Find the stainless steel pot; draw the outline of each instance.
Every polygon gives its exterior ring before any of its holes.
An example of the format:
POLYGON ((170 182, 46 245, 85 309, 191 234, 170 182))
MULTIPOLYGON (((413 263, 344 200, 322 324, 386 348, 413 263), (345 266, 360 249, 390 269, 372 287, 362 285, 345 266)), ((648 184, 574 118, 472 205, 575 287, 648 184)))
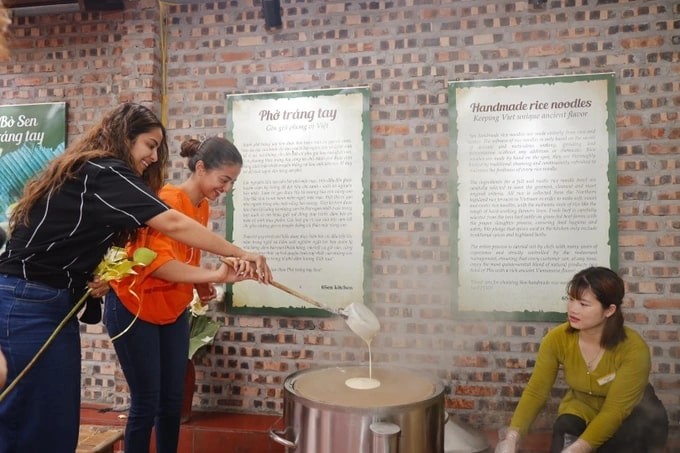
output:
POLYGON ((373 368, 373 378, 380 380, 380 387, 367 390, 359 390, 348 387, 344 382, 349 378, 368 377, 369 370, 367 366, 308 368, 288 376, 284 382, 284 408, 283 419, 285 428, 281 430, 270 429, 270 438, 286 447, 286 452, 307 453, 444 453, 444 427, 447 417, 444 407, 444 387, 440 381, 418 372, 406 368, 379 366, 373 368))

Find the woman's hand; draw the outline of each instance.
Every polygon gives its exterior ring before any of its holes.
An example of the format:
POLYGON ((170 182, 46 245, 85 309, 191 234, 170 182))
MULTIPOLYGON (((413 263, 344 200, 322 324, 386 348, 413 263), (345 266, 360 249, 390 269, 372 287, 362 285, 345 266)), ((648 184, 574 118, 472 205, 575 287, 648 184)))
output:
POLYGON ((222 257, 221 259, 222 263, 217 270, 216 279, 213 281, 224 283, 234 283, 246 280, 256 280, 258 279, 252 266, 252 263, 241 259, 231 257, 227 258, 222 257))
POLYGON ((244 260, 251 262, 255 264, 255 269, 256 279, 262 283, 270 284, 272 280, 272 274, 264 256, 252 253, 247 253, 241 257, 244 260))
POLYGON ((581 439, 577 439, 576 441, 566 448, 562 450, 562 453, 591 453, 593 450, 589 443, 581 439))
POLYGON ((257 278, 255 271, 254 263, 251 262, 244 259, 232 257, 221 257, 220 259, 222 263, 234 269, 236 273, 240 276, 244 276, 244 279, 252 279, 256 280, 257 278))
POLYGON ((109 284, 106 280, 102 280, 98 277, 95 277, 92 281, 88 282, 88 286, 91 291, 91 297, 98 298, 104 297, 109 292, 110 288, 109 284))
POLYGON ((516 453, 517 451, 519 440, 519 433, 514 430, 507 430, 504 428, 499 431, 499 436, 500 442, 496 446, 494 453, 516 453))
POLYGON ((4 386, 6 381, 8 369, 7 371, 7 365, 5 357, 0 349, 0 388, 1 390, 4 386))

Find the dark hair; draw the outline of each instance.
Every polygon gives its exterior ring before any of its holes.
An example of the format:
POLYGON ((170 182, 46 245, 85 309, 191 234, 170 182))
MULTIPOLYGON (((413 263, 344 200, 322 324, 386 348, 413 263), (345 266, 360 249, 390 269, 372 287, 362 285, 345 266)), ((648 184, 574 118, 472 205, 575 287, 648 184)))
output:
POLYGON ((60 155, 54 158, 44 170, 28 182, 21 197, 12 212, 10 220, 10 232, 19 221, 28 224, 29 212, 37 202, 51 191, 59 190, 66 181, 73 178, 86 162, 96 158, 113 157, 124 161, 130 168, 134 168, 134 162, 131 153, 132 146, 139 135, 160 127, 162 134, 162 139, 157 151, 157 161, 151 164, 142 175, 142 179, 156 192, 162 187, 165 177, 165 169, 169 154, 167 145, 166 132, 161 122, 151 110, 144 106, 132 103, 124 103, 106 114, 100 121, 89 129, 60 155))
POLYGON ((181 146, 180 156, 188 158, 188 167, 192 173, 195 172, 197 161, 203 161, 206 171, 225 166, 236 165, 242 166, 243 162, 242 157, 235 145, 226 139, 218 137, 211 137, 201 142, 194 139, 189 139, 183 142, 181 146))
MULTIPOLYGON (((613 315, 606 318, 600 345, 607 349, 615 346, 626 338, 625 331, 623 327, 624 320, 621 308, 625 291, 624 282, 614 271, 605 267, 590 267, 577 272, 567 285, 567 295, 574 299, 581 299, 584 292, 587 288, 593 293, 604 309, 608 309, 611 305, 615 305, 616 309, 613 315)), ((569 327, 570 331, 576 330, 569 327)))

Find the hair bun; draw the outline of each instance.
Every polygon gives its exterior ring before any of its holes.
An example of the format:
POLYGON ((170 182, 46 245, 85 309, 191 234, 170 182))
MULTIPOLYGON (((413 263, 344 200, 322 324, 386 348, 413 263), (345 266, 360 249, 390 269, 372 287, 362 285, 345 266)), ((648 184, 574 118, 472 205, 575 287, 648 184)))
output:
POLYGON ((198 140, 194 139, 187 139, 181 144, 180 155, 182 157, 190 158, 196 155, 200 147, 202 142, 198 140))

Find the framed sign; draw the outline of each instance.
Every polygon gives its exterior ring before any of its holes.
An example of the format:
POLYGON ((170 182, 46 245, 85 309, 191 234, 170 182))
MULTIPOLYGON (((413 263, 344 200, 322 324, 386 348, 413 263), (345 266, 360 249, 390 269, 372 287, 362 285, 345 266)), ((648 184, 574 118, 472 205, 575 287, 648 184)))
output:
POLYGON ((66 142, 66 103, 43 103, 39 104, 5 105, 0 107, 0 223, 4 224, 7 220, 8 209, 21 195, 26 181, 44 168, 48 161, 65 150, 66 142))
POLYGON ((515 79, 451 82, 449 86, 451 163, 455 180, 452 209, 455 244, 452 267, 456 292, 455 305, 461 315, 477 316, 487 314, 522 320, 564 320, 565 304, 562 299, 567 283, 576 272, 593 264, 617 268, 615 87, 613 74, 596 74, 515 79))
MULTIPOLYGON (((230 240, 247 250, 256 251, 266 256, 276 281, 328 307, 336 309, 364 299, 370 265, 370 214, 369 157, 370 127, 368 111, 369 93, 367 88, 336 89, 233 95, 227 96, 227 134, 243 156, 244 164, 236 186, 228 200, 231 221, 227 229, 230 240)), ((249 313, 308 314, 327 314, 308 303, 273 287, 249 281, 234 284, 226 297, 229 310, 249 313)))

